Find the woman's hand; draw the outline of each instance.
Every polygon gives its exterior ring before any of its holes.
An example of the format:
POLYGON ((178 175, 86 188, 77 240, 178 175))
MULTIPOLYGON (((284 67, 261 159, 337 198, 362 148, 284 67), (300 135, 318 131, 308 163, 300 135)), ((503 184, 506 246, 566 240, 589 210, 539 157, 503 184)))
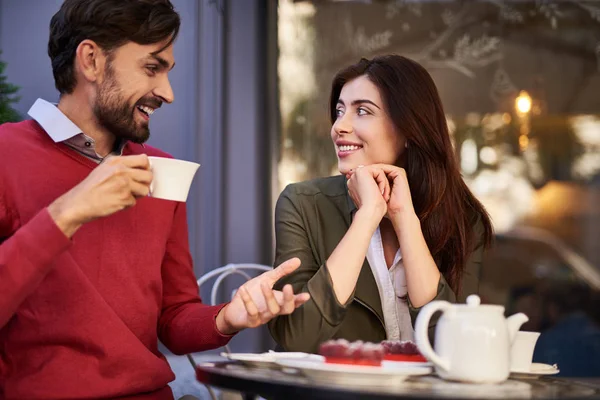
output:
POLYGON ((386 176, 390 183, 391 187, 391 193, 387 205, 387 216, 391 219, 399 218, 404 215, 414 215, 415 213, 412 201, 410 189, 405 169, 396 166, 383 164, 376 164, 372 166, 385 172, 386 176))
POLYGON ((350 196, 358 209, 367 209, 374 212, 376 217, 380 219, 387 213, 387 203, 390 198, 391 187, 385 172, 380 166, 372 165, 367 166, 359 166, 346 175, 348 179, 347 183, 350 196))

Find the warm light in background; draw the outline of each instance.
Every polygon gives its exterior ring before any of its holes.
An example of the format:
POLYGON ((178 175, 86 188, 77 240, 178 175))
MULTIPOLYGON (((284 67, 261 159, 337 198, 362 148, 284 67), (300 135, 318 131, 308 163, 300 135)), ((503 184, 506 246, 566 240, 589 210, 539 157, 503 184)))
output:
POLYGON ((493 147, 489 146, 484 146, 486 147, 481 148, 479 155, 481 161, 486 164, 491 165, 495 165, 498 161, 498 157, 497 152, 493 147))
POLYGON ((467 139, 461 144, 460 157, 461 169, 464 173, 468 175, 473 174, 477 171, 478 163, 478 155, 477 146, 476 142, 472 139, 467 139))
POLYGON ((532 100, 529 94, 525 91, 521 91, 516 99, 515 104, 517 111, 524 114, 529 112, 531 110, 532 104, 532 100))
POLYGON ((521 151, 522 151, 526 150, 529 144, 529 137, 528 139, 527 135, 520 135, 519 138, 519 144, 521 151))

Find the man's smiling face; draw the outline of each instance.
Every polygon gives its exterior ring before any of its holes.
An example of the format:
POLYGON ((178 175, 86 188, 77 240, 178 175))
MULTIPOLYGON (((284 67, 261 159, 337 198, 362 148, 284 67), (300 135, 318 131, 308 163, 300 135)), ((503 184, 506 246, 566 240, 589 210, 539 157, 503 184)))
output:
POLYGON ((98 89, 93 110, 99 124, 103 126, 117 138, 143 144, 150 137, 149 126, 150 116, 161 106, 163 102, 170 103, 174 100, 173 92, 167 75, 174 65, 173 48, 172 44, 165 47, 169 40, 149 45, 142 45, 130 42, 112 51, 106 63, 104 78, 98 89))

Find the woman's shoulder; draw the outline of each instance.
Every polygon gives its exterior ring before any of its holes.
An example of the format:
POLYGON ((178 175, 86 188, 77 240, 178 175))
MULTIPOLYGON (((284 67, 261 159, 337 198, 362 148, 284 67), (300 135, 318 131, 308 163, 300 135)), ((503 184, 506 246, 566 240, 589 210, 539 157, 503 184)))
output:
POLYGON ((317 178, 305 181, 294 183, 287 185, 281 195, 282 196, 293 198, 312 197, 320 194, 329 197, 347 196, 346 181, 345 176, 341 175, 337 175, 335 176, 317 178))

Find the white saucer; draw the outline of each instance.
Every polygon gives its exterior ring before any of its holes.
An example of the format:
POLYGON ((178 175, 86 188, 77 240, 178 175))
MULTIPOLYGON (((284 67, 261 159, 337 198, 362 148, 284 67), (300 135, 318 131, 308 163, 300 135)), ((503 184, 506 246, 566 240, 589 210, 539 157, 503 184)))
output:
POLYGON ((556 364, 552 365, 540 363, 532 363, 530 368, 528 371, 520 370, 511 370, 511 378, 533 378, 546 375, 554 375, 560 372, 556 364))
POLYGON ((317 361, 302 359, 282 359, 275 362, 282 367, 284 372, 293 372, 298 371, 308 378, 318 383, 357 386, 392 386, 401 383, 410 376, 429 375, 432 371, 431 367, 398 365, 400 363, 384 363, 380 366, 370 366, 326 363, 322 361, 317 361))

